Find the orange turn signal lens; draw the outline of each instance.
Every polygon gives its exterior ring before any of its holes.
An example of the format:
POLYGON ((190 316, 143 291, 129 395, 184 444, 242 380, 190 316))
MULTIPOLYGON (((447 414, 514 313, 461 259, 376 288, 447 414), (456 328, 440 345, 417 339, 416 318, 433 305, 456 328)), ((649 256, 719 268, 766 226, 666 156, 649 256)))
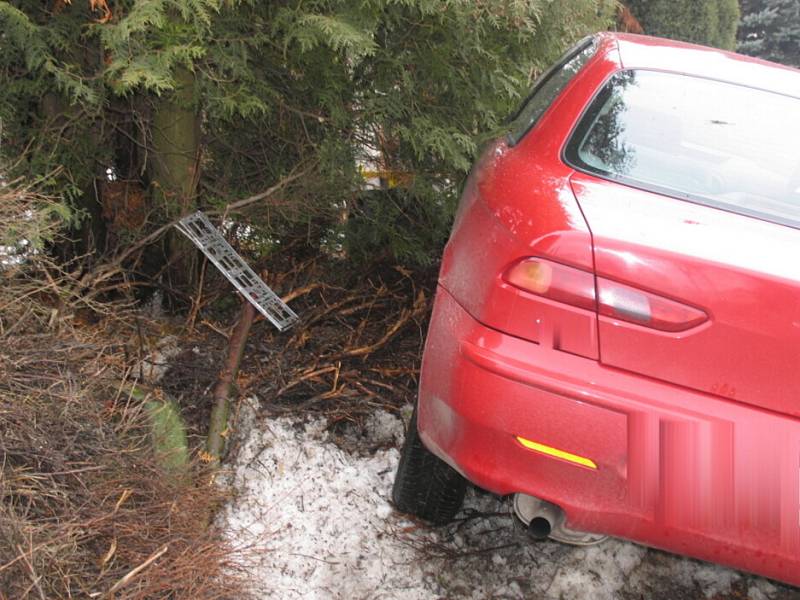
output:
POLYGON ((506 273, 504 278, 507 283, 523 290, 558 302, 562 302, 588 310, 596 310, 594 275, 589 272, 552 261, 536 257, 530 257, 522 260, 514 264, 506 273))

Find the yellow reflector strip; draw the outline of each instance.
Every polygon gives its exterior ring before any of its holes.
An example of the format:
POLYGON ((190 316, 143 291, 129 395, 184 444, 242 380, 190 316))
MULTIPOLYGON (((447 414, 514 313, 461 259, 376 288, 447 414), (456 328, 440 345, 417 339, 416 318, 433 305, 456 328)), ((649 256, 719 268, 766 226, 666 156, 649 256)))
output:
POLYGON ((583 466, 597 470, 597 465, 591 459, 577 455, 561 450, 542 444, 517 436, 517 441, 526 448, 535 451, 571 462, 583 466))

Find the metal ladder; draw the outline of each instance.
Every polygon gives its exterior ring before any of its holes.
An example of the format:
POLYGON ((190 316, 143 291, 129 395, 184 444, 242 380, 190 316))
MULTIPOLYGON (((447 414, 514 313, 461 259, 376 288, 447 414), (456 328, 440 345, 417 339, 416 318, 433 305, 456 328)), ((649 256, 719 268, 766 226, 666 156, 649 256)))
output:
POLYGON ((218 269, 254 307, 280 331, 286 331, 298 320, 298 316, 273 292, 228 243, 217 229, 213 226, 204 213, 198 211, 181 219, 175 226, 182 233, 193 242, 218 269))

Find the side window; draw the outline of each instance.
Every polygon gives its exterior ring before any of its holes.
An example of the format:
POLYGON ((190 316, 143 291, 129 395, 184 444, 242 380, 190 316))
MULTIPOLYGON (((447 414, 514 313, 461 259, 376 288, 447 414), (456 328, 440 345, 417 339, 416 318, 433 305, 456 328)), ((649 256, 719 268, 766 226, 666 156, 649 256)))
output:
POLYGON ((514 146, 530 131, 551 104, 558 96, 568 83, 583 67, 596 52, 598 44, 596 38, 587 38, 569 50, 556 64, 543 74, 534 86, 531 92, 515 115, 511 119, 511 124, 508 136, 509 145, 514 146))

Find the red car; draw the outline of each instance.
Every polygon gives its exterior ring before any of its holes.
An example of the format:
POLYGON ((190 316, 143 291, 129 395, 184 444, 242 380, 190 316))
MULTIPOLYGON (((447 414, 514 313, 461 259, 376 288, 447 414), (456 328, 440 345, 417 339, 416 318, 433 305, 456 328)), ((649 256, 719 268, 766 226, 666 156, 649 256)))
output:
POLYGON ((418 401, 392 492, 397 508, 437 523, 451 520, 462 503, 467 480, 498 495, 513 495, 516 512, 534 535, 585 544, 610 535, 800 584, 800 71, 710 48, 633 35, 599 34, 579 43, 542 77, 513 120, 508 136, 491 144, 474 167, 465 188, 444 257, 423 360, 418 401))

